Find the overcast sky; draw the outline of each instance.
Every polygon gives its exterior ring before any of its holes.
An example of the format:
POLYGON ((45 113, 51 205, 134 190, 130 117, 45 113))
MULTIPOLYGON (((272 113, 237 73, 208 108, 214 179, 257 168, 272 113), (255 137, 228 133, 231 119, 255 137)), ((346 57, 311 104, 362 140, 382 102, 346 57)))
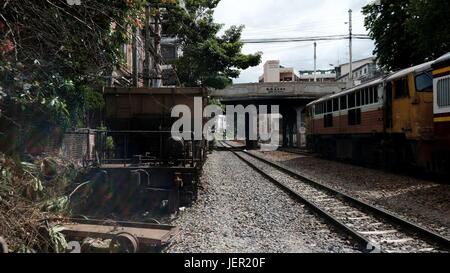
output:
MULTIPOLYGON (((222 23, 227 27, 233 25, 245 25, 242 39, 255 38, 301 37, 308 36, 337 35, 348 34, 348 25, 344 24, 348 21, 348 10, 353 9, 353 29, 355 34, 367 34, 364 24, 364 18, 361 12, 361 7, 372 1, 368 0, 240 0, 222 0, 214 13, 217 22, 222 23)), ((313 42, 261 44, 249 44, 244 46, 243 53, 263 52, 263 61, 260 66, 242 71, 240 78, 235 80, 235 83, 250 82, 257 82, 263 70, 262 66, 266 60, 280 60, 282 65, 288 67, 294 67, 296 71, 301 70, 313 70, 314 66, 313 55, 313 42)), ((341 41, 318 41, 318 69, 326 69, 331 68, 330 64, 335 65, 348 62, 349 57, 348 40, 341 41)), ((353 48, 354 60, 371 56, 374 46, 372 40, 355 40, 353 48)))

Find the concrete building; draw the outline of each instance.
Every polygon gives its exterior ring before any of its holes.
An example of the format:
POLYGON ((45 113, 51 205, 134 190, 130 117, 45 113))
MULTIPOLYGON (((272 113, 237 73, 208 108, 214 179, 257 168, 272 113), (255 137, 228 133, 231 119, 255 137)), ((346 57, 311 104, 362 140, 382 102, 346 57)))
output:
POLYGON ((336 75, 335 71, 331 69, 332 70, 317 70, 315 74, 314 71, 306 70, 308 71, 299 71, 299 80, 297 81, 304 82, 312 82, 316 79, 317 82, 332 82, 336 81, 336 75))
MULTIPOLYGON (((142 87, 143 85, 145 52, 144 53, 145 39, 145 33, 143 29, 139 29, 133 34, 129 43, 122 45, 121 51, 125 61, 118 67, 113 70, 109 85, 112 86, 135 86, 142 87)), ((166 87, 179 85, 174 69, 170 63, 178 58, 182 55, 181 45, 179 39, 176 37, 170 37, 164 33, 164 13, 162 16, 162 23, 159 24, 160 29, 162 29, 160 42, 161 50, 161 62, 160 64, 162 80, 162 86, 166 87)), ((182 7, 185 5, 184 0, 178 0, 182 7)))
POLYGON ((259 82, 262 83, 266 83, 289 82, 294 82, 299 80, 299 76, 295 74, 294 68, 286 67, 281 66, 279 60, 268 60, 264 65, 264 74, 259 78, 259 82))
MULTIPOLYGON (((357 85, 375 78, 381 75, 381 72, 376 64, 375 57, 371 57, 353 62, 353 76, 354 84, 357 85)), ((337 66, 335 69, 336 71, 336 80, 339 82, 349 82, 349 73, 350 67, 348 63, 337 66)))
POLYGON ((182 52, 181 45, 179 41, 176 37, 171 37, 162 35, 161 44, 162 66, 161 64, 162 76, 162 80, 163 86, 175 86, 179 85, 178 80, 172 65, 170 64, 181 56, 182 56, 182 52))

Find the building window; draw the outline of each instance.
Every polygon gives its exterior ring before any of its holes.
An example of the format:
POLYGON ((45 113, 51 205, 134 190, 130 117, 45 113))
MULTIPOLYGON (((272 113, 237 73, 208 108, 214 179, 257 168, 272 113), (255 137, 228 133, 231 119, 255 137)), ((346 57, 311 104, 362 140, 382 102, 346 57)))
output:
POLYGON ((329 128, 333 127, 333 114, 328 114, 324 116, 324 126, 325 128, 329 128))
POLYGON ((361 123, 361 109, 359 108, 357 109, 353 109, 348 111, 348 125, 352 126, 355 125, 360 125, 361 123))

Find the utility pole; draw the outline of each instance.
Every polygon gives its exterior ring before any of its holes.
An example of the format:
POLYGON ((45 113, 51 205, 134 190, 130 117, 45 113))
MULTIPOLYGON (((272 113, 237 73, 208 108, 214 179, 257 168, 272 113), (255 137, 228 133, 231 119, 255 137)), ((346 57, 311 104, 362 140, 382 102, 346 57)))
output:
POLYGON ((317 82, 317 72, 316 74, 317 70, 317 44, 318 43, 314 42, 314 82, 317 82))
POLYGON ((353 66, 352 61, 353 63, 352 48, 352 11, 350 8, 349 13, 349 81, 351 85, 352 87, 353 85, 353 66))

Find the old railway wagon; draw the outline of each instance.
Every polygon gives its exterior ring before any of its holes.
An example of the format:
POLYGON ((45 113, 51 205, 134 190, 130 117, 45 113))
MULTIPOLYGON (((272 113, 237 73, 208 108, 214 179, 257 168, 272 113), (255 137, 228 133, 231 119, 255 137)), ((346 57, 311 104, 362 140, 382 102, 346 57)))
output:
POLYGON ((207 104, 207 91, 202 88, 104 88, 104 95, 106 106, 106 110, 104 119, 107 130, 98 130, 96 136, 97 166, 91 169, 89 176, 97 186, 95 188, 97 200, 90 200, 98 209, 121 215, 139 212, 156 212, 173 213, 183 206, 190 204, 196 197, 198 177, 205 159, 207 142, 174 137, 171 131, 173 123, 179 118, 171 118, 172 108, 177 105, 186 105, 194 115, 194 109, 201 112, 207 104))
MULTIPOLYGON (((446 87, 445 81, 438 85, 436 76, 443 75, 436 72, 446 70, 441 67, 443 63, 428 62, 423 64, 396 72, 384 77, 320 99, 309 104, 307 108, 307 135, 309 148, 327 157, 350 160, 360 163, 381 164, 391 168, 407 166, 415 166, 432 173, 444 173, 449 171, 448 161, 443 160, 445 156, 439 155, 440 151, 448 149, 449 145, 441 139, 438 134, 443 131, 448 130, 448 124, 436 124, 436 121, 446 121, 445 114, 450 111, 445 110, 445 103, 441 101, 441 106, 434 105, 435 116, 433 121, 433 101, 436 101, 437 89, 446 87), (432 73, 435 76, 434 86, 432 73), (439 69, 434 71, 432 67, 439 69)), ((444 101, 446 92, 441 91, 444 101)))

